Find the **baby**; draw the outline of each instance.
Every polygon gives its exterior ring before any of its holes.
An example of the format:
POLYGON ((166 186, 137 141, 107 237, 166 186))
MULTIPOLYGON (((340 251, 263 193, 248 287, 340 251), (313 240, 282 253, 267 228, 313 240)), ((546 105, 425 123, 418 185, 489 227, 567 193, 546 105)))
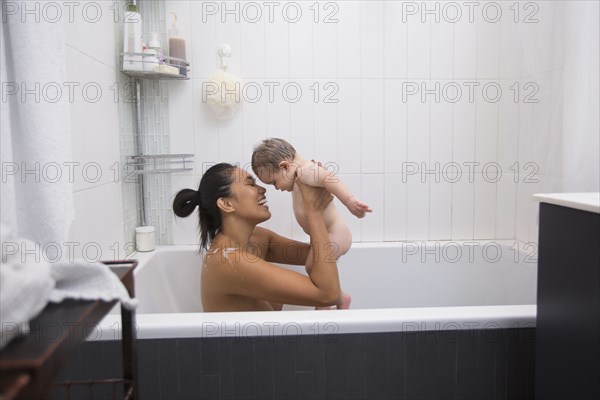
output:
MULTIPOLYGON (((353 214, 359 218, 363 218, 367 212, 373 212, 368 206, 357 199, 339 179, 335 174, 324 169, 321 164, 312 160, 305 160, 298 155, 293 146, 283 139, 271 138, 263 141, 255 147, 252 157, 252 169, 262 183, 273 185, 279 190, 292 192, 294 214, 300 226, 308 233, 308 229, 301 192, 298 186, 294 185, 296 179, 309 186, 323 187, 340 200, 349 210, 353 214)), ((337 260, 348 251, 352 243, 352 236, 348 227, 336 210, 332 201, 324 212, 325 225, 329 235, 331 252, 330 256, 337 260)), ((342 306, 337 308, 348 309, 352 298, 348 294, 343 293, 342 306)), ((312 254, 309 254, 306 267, 309 272, 312 266, 312 254)))

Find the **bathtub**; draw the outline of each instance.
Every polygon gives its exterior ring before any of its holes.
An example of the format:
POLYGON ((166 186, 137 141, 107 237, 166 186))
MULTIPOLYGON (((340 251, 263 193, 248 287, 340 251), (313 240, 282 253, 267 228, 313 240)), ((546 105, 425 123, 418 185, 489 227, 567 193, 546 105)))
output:
MULTIPOLYGON (((373 399, 456 398, 533 399, 535 375, 536 260, 534 246, 511 241, 466 242, 358 243, 338 262, 342 289, 352 295, 352 310, 314 310, 310 308, 287 306, 280 312, 202 313, 199 286, 201 261, 196 246, 166 246, 149 253, 132 254, 139 262, 135 275, 135 288, 139 303, 137 314, 137 372, 140 398, 172 399, 177 398, 214 399, 248 398, 267 399, 373 399)), ((106 317, 64 373, 63 380, 118 376, 121 350, 118 313, 106 317)), ((110 393, 97 392, 93 395, 98 398, 110 397, 110 393)), ((303 273, 304 267, 289 267, 303 273)))
MULTIPOLYGON (((357 243, 338 262, 342 290, 352 295, 351 310, 315 310, 309 307, 287 305, 279 312, 203 313, 200 292, 200 273, 201 259, 196 245, 174 246, 159 246, 154 252, 134 253, 129 257, 140 260, 135 274, 135 292, 140 304, 137 310, 138 339, 201 337, 248 337, 268 335, 300 335, 447 330, 520 328, 535 327, 537 267, 535 249, 532 245, 513 241, 487 241, 431 242, 357 243)), ((119 337, 119 315, 116 307, 99 325, 91 340, 113 340, 119 337)), ((305 267, 281 266, 303 273, 305 267)))

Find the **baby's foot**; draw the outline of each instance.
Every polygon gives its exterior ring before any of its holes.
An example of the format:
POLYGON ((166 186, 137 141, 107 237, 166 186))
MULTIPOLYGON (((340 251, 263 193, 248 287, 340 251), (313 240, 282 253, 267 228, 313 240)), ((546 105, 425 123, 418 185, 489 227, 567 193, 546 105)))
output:
POLYGON ((350 309, 351 297, 349 294, 343 292, 342 295, 342 304, 338 306, 337 306, 315 307, 316 310, 325 310, 344 309, 350 309))
POLYGON ((315 310, 331 310, 336 309, 336 306, 327 306, 323 307, 315 307, 315 310))
POLYGON ((342 293, 342 305, 337 307, 339 308, 337 309, 348 309, 350 308, 350 304, 352 299, 350 295, 346 293, 342 293))

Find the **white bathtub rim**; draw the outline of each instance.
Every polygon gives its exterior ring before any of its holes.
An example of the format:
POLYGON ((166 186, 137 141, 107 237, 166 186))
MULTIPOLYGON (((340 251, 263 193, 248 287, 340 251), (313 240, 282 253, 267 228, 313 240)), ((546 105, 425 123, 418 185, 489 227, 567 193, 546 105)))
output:
MULTIPOLYGON (((359 333, 427 331, 447 331, 481 329, 534 328, 536 318, 536 305, 514 305, 506 306, 434 307, 380 309, 287 311, 277 312, 235 312, 201 313, 143 314, 137 316, 138 339, 182 338, 199 337, 230 337, 249 338, 259 336, 272 336, 325 335, 359 333)), ((89 340, 120 340, 120 315, 113 314, 106 317, 90 335, 89 340)))
MULTIPOLYGON (((405 246, 412 246, 415 244, 423 244, 425 245, 440 244, 441 246, 451 244, 466 244, 479 246, 483 246, 491 244, 495 244, 507 246, 514 245, 519 245, 520 249, 524 246, 531 245, 531 243, 527 243, 516 239, 474 239, 440 240, 428 240, 424 239, 420 240, 416 240, 393 241, 357 242, 353 242, 351 248, 361 249, 384 248, 395 248, 405 246)), ((126 258, 131 259, 148 260, 157 252, 166 251, 192 250, 198 253, 199 249, 199 244, 178 244, 176 245, 164 245, 156 246, 155 250, 146 252, 135 251, 126 258)))
MULTIPOLYGON (((490 329, 502 329, 535 326, 536 305, 499 305, 493 306, 436 307, 366 309, 321 311, 246 312, 226 313, 181 313, 137 314, 138 337, 142 339, 171 338, 178 337, 265 336, 294 336, 298 334, 307 335, 319 333, 360 333, 423 330, 490 329)), ((392 242, 372 242, 354 243, 353 248, 362 249, 402 247, 408 244, 455 243, 476 243, 481 246, 491 242, 509 246, 518 243, 520 248, 525 243, 510 239, 504 240, 479 240, 392 242)), ((132 253, 129 258, 140 261, 134 274, 138 273, 147 265, 151 259, 161 253, 187 251, 198 252, 198 244, 158 246, 155 251, 132 253)), ((110 314, 102 321, 97 330, 90 335, 92 340, 117 340, 120 336, 120 314, 110 314)))

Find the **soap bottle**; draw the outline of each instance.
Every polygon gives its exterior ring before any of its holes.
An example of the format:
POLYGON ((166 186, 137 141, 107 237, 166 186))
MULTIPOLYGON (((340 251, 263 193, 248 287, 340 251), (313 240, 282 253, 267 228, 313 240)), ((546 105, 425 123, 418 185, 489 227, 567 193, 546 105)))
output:
POLYGON ((144 45, 143 56, 143 70, 147 72, 155 72, 158 67, 162 57, 160 54, 161 51, 160 44, 157 37, 157 33, 153 32, 151 35, 151 38, 147 46, 144 45))
MULTIPOLYGON (((178 26, 176 13, 172 12, 171 13, 173 16, 173 22, 172 27, 169 31, 169 56, 177 58, 182 60, 186 60, 185 40, 182 36, 178 26)), ((175 60, 171 60, 171 64, 179 69, 179 74, 183 76, 187 76, 187 64, 183 61, 175 60)))
POLYGON ((152 31, 150 40, 148 43, 148 48, 154 50, 160 64, 164 63, 164 57, 160 42, 158 38, 158 34, 157 32, 153 32, 152 31))
POLYGON ((123 70, 139 71, 143 70, 142 56, 140 55, 143 51, 142 42, 142 19, 136 4, 136 0, 131 0, 124 15, 124 41, 123 70), (133 55, 130 53, 138 53, 137 55, 133 55))
POLYGON ((157 57, 157 53, 155 49, 147 47, 144 46, 143 55, 143 70, 147 72, 153 72, 155 67, 159 66, 159 58, 157 57))

